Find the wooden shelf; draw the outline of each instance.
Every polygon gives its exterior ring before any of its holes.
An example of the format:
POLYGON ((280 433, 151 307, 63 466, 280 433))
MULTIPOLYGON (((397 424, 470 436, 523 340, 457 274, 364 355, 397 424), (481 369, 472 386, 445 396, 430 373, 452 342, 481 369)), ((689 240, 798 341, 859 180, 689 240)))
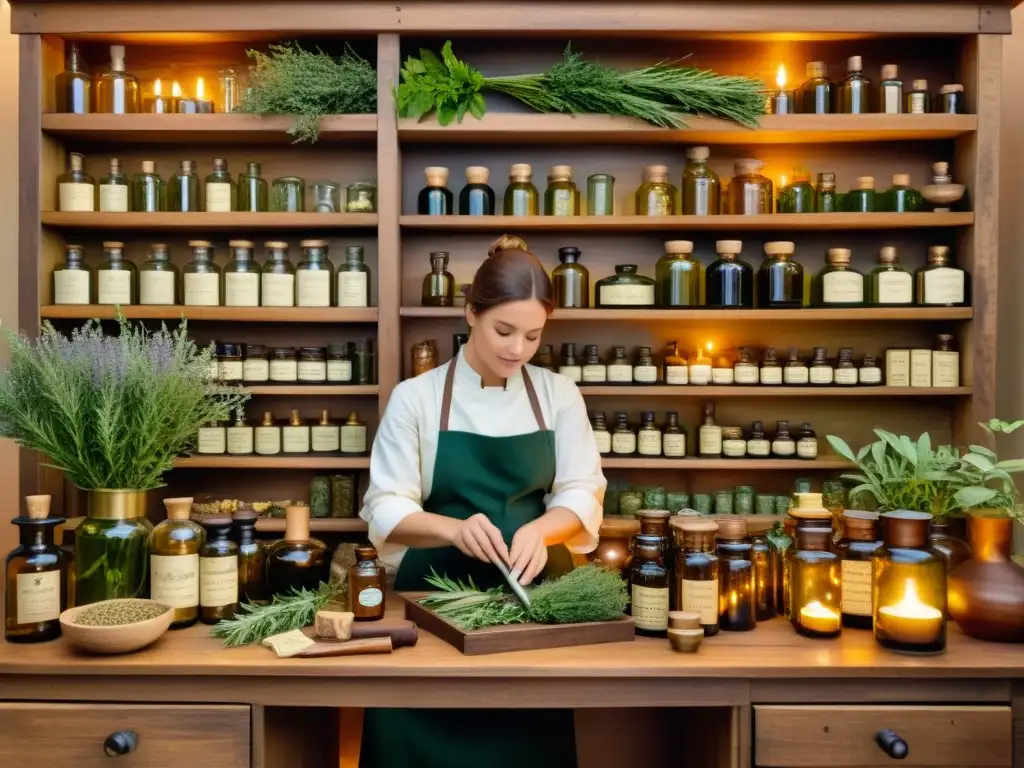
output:
MULTIPOLYGON (((364 532, 368 530, 368 524, 360 518, 313 518, 309 520, 311 533, 335 533, 364 532)), ((260 517, 256 522, 256 532, 285 532, 285 518, 260 517)))
POLYGON ((853 465, 843 459, 832 456, 813 460, 791 459, 712 459, 689 458, 681 459, 631 457, 625 458, 602 457, 602 469, 649 469, 712 470, 761 471, 782 470, 804 470, 811 471, 852 469, 853 465))
POLYGON ((635 119, 603 115, 526 114, 489 112, 481 121, 467 115, 464 121, 443 128, 432 115, 421 122, 409 119, 399 119, 399 139, 406 143, 444 142, 461 143, 540 143, 609 144, 677 143, 725 145, 774 144, 810 144, 950 139, 977 131, 977 115, 916 114, 810 115, 774 115, 761 117, 759 128, 753 130, 722 119, 700 117, 687 119, 688 127, 680 130, 660 128, 635 119))
MULTIPOLYGON (((399 218, 404 229, 455 232, 516 232, 520 231, 583 232, 707 231, 801 231, 842 230, 885 230, 962 227, 974 225, 974 213, 926 213, 827 213, 699 216, 685 215, 650 217, 633 215, 557 217, 553 216, 448 216, 404 215, 399 218)), ((86 213, 65 215, 89 216, 100 215, 86 213)), ((121 214, 131 216, 145 214, 121 214)))
POLYGON ((181 231, 189 234, 213 231, 295 231, 376 228, 378 221, 378 214, 332 213, 283 213, 271 212, 191 213, 169 212, 144 213, 70 212, 43 211, 41 215, 42 226, 60 229, 79 230, 144 231, 181 231))
MULTIPOLYGON (((726 310, 702 308, 698 309, 557 309, 552 316, 552 320, 598 321, 679 321, 712 319, 716 321, 806 321, 810 322, 833 321, 944 321, 967 320, 973 318, 973 307, 866 307, 847 309, 754 309, 726 310)), ((412 318, 465 318, 465 307, 412 307, 400 308, 400 316, 412 318)))
POLYGON ((929 388, 870 386, 821 387, 809 386, 746 386, 734 385, 730 386, 664 385, 642 386, 583 385, 579 389, 585 396, 640 397, 756 398, 770 397, 815 398, 876 397, 888 398, 907 397, 937 397, 970 396, 971 387, 941 388, 929 388))
POLYGON ((247 386, 243 385, 244 389, 253 395, 268 396, 316 396, 320 397, 333 396, 379 396, 379 385, 295 385, 267 385, 247 386))
MULTIPOLYGON (((105 114, 43 114, 41 127, 45 133, 65 139, 152 145, 187 144, 291 144, 295 138, 286 132, 293 121, 291 117, 236 114, 146 114, 121 115, 105 114)), ((377 141, 377 115, 339 115, 323 118, 318 144, 352 141, 377 141)))
MULTIPOLYGON (((378 322, 379 310, 375 307, 364 308, 258 307, 216 307, 132 305, 119 307, 126 317, 133 320, 179 320, 183 317, 190 321, 208 321, 274 323, 374 323, 378 322)), ((48 305, 40 308, 40 317, 46 319, 116 319, 117 306, 112 305, 48 305)))
MULTIPOLYGON (((605 515, 599 530, 599 537, 617 537, 637 535, 640 531, 640 521, 636 518, 627 517, 619 515, 605 515)), ((731 515, 724 515, 720 516, 730 518, 741 517, 747 522, 748 532, 752 534, 759 533, 769 530, 778 522, 783 522, 787 515, 762 515, 752 514, 743 516, 731 515)), ((719 519, 717 515, 703 517, 703 519, 719 519)))
POLYGON ((268 470, 272 469, 319 470, 363 470, 369 468, 369 457, 316 456, 312 455, 267 457, 263 456, 192 456, 175 459, 175 468, 208 468, 268 470))

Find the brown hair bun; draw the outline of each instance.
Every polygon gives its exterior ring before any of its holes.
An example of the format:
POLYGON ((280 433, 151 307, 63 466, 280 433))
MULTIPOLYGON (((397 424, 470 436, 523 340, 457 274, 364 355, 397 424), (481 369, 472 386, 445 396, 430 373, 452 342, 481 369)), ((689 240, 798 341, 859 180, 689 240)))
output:
POLYGON ((538 258, 530 252, 524 239, 511 235, 503 235, 489 248, 488 257, 478 268, 467 296, 467 303, 477 313, 482 313, 506 303, 534 299, 540 302, 549 315, 554 307, 552 284, 545 268, 538 258))
POLYGON ((521 251, 529 253, 529 247, 525 240, 517 236, 507 234, 503 234, 492 244, 488 252, 488 257, 492 258, 504 252, 515 250, 521 251))

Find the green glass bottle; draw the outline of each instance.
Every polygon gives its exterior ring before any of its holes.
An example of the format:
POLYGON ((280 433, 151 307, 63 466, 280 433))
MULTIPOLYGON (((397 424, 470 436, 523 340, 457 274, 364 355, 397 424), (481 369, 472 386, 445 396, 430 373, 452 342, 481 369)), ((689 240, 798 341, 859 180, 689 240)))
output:
POLYGON ((904 103, 903 92, 903 83, 899 80, 898 65, 892 64, 886 64, 881 67, 881 80, 879 87, 878 111, 885 114, 899 114, 903 112, 904 103))
POLYGON ((840 84, 836 92, 836 112, 843 114, 861 114, 871 112, 871 81, 862 74, 862 60, 860 56, 850 56, 848 60, 848 74, 844 81, 840 84))
POLYGON ((615 265, 615 274, 597 282, 595 288, 595 307, 600 308, 626 309, 631 308, 651 308, 655 306, 655 280, 641 275, 637 274, 637 265, 615 265))
POLYGON ((794 243, 785 241, 766 242, 764 248, 766 256, 759 269, 757 279, 758 308, 801 308, 804 302, 804 278, 802 266, 791 259, 795 251, 794 243))
POLYGON ((681 198, 681 214, 686 215, 719 215, 720 205, 722 195, 720 177, 707 165, 710 153, 708 146, 697 146, 686 149, 686 163, 682 175, 681 198))
POLYGON ((261 164, 257 162, 248 162, 246 171, 238 176, 237 183, 237 190, 238 210, 246 212, 268 212, 268 184, 261 174, 261 164))
POLYGON ((143 305, 175 305, 178 294, 178 268, 170 262, 169 247, 165 244, 153 244, 150 249, 150 258, 139 267, 139 303, 143 305))
POLYGON ((577 188, 572 179, 572 167, 567 165, 556 165, 551 168, 548 178, 548 184, 544 196, 544 214, 548 216, 578 216, 580 212, 580 196, 577 188))
POLYGON ((167 210, 166 188, 164 180, 155 172, 155 161, 141 161, 141 171, 135 175, 132 181, 132 210, 136 212, 158 212, 167 210))
POLYGON ((552 281, 556 308, 589 308, 589 272, 580 262, 581 254, 580 249, 575 247, 561 247, 558 252, 560 264, 552 272, 552 281))
POLYGON ((186 265, 183 271, 183 304, 187 306, 220 306, 222 302, 221 269, 213 262, 213 245, 208 241, 193 240, 188 243, 192 250, 193 260, 186 265))
POLYGON ((229 172, 226 158, 213 158, 213 171, 206 177, 204 193, 205 211, 225 213, 238 210, 237 199, 237 190, 229 172))
POLYGON ((423 278, 421 299, 423 306, 448 307, 454 305, 454 295, 455 281, 451 273, 447 271, 449 256, 448 252, 430 252, 431 271, 423 278))
POLYGON ((875 182, 874 177, 858 177, 855 186, 845 195, 844 204, 847 212, 863 213, 877 211, 876 203, 875 182))
POLYGON ((780 190, 777 206, 777 213, 812 213, 816 210, 815 191, 809 181, 809 174, 804 170, 794 172, 792 181, 780 190))
POLYGON ((656 293, 655 300, 658 307, 672 308, 679 307, 697 307, 701 305, 701 263, 692 258, 693 241, 669 241, 664 244, 666 253, 656 262, 655 273, 656 293))
POLYGON ((199 195, 199 181, 195 171, 195 163, 190 160, 181 160, 179 164, 179 172, 170 179, 170 197, 169 210, 176 212, 197 212, 202 210, 199 195))
POLYGON ((892 178, 892 187, 882 193, 881 208, 886 211, 893 212, 914 212, 922 210, 924 206, 924 201, 920 192, 910 187, 910 174, 894 174, 892 178))
POLYGON ((342 307, 370 307, 370 269, 364 260, 364 247, 355 245, 345 246, 345 259, 339 266, 337 272, 337 306, 342 307))
POLYGON ((801 85, 797 102, 799 111, 804 114, 828 114, 832 112, 833 88, 827 76, 827 67, 825 62, 819 61, 806 63, 806 81, 801 85))
POLYGON ((539 197, 538 192, 532 181, 532 167, 528 164, 514 164, 511 166, 509 183, 504 194, 503 209, 504 215, 511 216, 535 216, 539 214, 539 197))
POLYGON ((915 272, 916 294, 916 304, 926 306, 967 306, 970 294, 966 271, 952 265, 949 246, 930 246, 928 252, 928 264, 915 272))
POLYGON ((818 173, 817 182, 817 187, 815 191, 815 211, 821 213, 832 213, 841 211, 839 196, 836 190, 836 185, 835 174, 831 172, 818 173))
POLYGON ((675 187, 668 182, 668 167, 663 165, 649 165, 644 167, 644 180, 635 193, 635 210, 637 215, 646 216, 669 216, 675 214, 677 191, 675 187))
POLYGON ((867 301, 870 306, 912 306, 914 302, 914 283, 912 275, 899 264, 896 248, 892 246, 886 246, 880 249, 878 256, 878 266, 872 270, 867 279, 867 301))
POLYGON ((830 248, 827 252, 825 267, 815 276, 813 290, 813 304, 819 307, 834 308, 863 306, 865 294, 865 279, 862 273, 850 267, 851 251, 846 248, 830 248))
POLYGON ((245 307, 260 307, 260 292, 261 270, 254 258, 254 243, 246 240, 230 240, 229 245, 233 257, 224 270, 224 306, 245 307))
POLYGON ((122 172, 119 159, 111 157, 109 165, 109 173, 100 179, 98 190, 99 198, 99 212, 130 212, 130 183, 127 176, 122 172))

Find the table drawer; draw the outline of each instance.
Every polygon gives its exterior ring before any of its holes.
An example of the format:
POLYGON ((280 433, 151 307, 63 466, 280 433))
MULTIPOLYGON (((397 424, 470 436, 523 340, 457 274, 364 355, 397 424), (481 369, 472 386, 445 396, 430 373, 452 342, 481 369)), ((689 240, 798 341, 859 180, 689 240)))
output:
POLYGON ((77 768, 169 768, 250 768, 250 710, 249 706, 123 705, 0 703, 0 720, 7 738, 0 740, 0 766, 38 766, 42 768, 73 766, 77 768), (136 735, 134 748, 112 760, 105 750, 105 743, 112 734, 129 731, 136 735))
POLYGON ((754 762, 757 767, 804 768, 865 768, 894 765, 963 768, 987 768, 991 766, 1010 766, 1012 758, 1012 720, 1010 707, 987 706, 771 706, 754 706, 754 762), (887 729, 893 731, 908 747, 906 757, 897 761, 876 744, 876 734, 887 729))

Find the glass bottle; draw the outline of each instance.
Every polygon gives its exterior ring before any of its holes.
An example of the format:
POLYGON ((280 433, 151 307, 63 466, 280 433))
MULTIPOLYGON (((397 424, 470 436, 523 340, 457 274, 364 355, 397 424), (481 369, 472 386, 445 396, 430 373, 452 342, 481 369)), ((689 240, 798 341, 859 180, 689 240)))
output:
POLYGON ((298 382, 320 384, 326 383, 327 377, 327 369, 325 348, 320 347, 302 347, 299 351, 299 356, 296 373, 298 382))
POLYGON ((865 279, 863 274, 850 266, 851 250, 846 248, 831 248, 827 250, 826 265, 815 277, 815 287, 814 305, 821 307, 858 307, 864 305, 865 279))
POLYGON ((715 636, 719 630, 719 596, 720 588, 719 561, 716 551, 715 538, 720 526, 712 520, 685 519, 676 525, 683 535, 681 545, 676 554, 674 573, 676 604, 672 606, 673 610, 680 610, 699 614, 699 622, 706 636, 715 636))
POLYGON ((453 275, 448 270, 449 252, 430 252, 431 271, 423 278, 422 295, 422 306, 428 306, 445 307, 454 305, 454 287, 455 283, 453 275))
POLYGON ((281 453, 282 443, 281 427, 276 425, 271 412, 265 412, 261 424, 254 429, 255 451, 256 455, 277 455, 281 453))
POLYGON ((655 272, 656 302, 657 306, 666 308, 685 307, 698 307, 701 303, 701 264, 691 257, 693 250, 693 241, 669 241, 664 244, 666 253, 656 263, 655 272))
POLYGON ((150 248, 149 259, 139 267, 139 304, 144 305, 173 305, 177 303, 178 289, 178 268, 170 262, 169 247, 165 244, 153 244, 150 248))
POLYGON ((599 173, 587 177, 587 216, 614 216, 614 189, 615 177, 609 174, 599 173))
POLYGON ((932 352, 932 374, 931 379, 933 387, 948 388, 955 388, 960 386, 960 354, 957 349, 955 337, 951 334, 942 333, 937 335, 935 348, 932 352))
POLYGON ((827 348, 822 346, 817 346, 813 348, 813 357, 809 369, 809 384, 814 385, 825 386, 832 385, 834 381, 834 370, 827 358, 827 348))
POLYGON ((238 175, 236 192, 237 210, 245 212, 268 212, 268 184, 261 174, 261 163, 248 161, 246 171, 238 175))
POLYGON ((637 215, 648 216, 667 216, 675 214, 677 191, 675 187, 668 182, 668 167, 663 165, 649 165, 644 167, 644 180, 635 193, 635 210, 637 215))
POLYGON ((218 370, 218 379, 223 383, 241 384, 244 376, 244 367, 241 344, 229 342, 221 342, 216 345, 216 351, 219 363, 218 370))
POLYGON ((613 455, 620 456, 631 456, 636 453, 637 443, 637 435, 628 424, 628 415, 624 412, 616 412, 615 417, 615 428, 612 434, 612 438, 611 451, 613 455))
POLYGON ((734 177, 729 185, 730 207, 730 214, 750 215, 769 214, 773 212, 773 202, 774 198, 772 181, 761 174, 765 163, 752 159, 740 159, 734 163, 734 177))
POLYGON ((377 191, 376 185, 370 182, 357 182, 348 186, 346 190, 346 212, 353 213, 372 213, 376 212, 377 191))
POLYGON ((322 409, 319 423, 311 427, 311 448, 313 453, 335 453, 340 451, 340 427, 332 422, 328 410, 322 409))
POLYGON ((681 212, 685 215, 716 215, 720 213, 721 188, 720 177, 707 165, 710 154, 708 146, 694 146, 685 151, 686 163, 683 170, 681 186, 681 212))
POLYGON ((201 526, 189 519, 193 500, 189 498, 164 499, 166 519, 157 524, 149 536, 150 599, 175 609, 171 628, 181 628, 191 626, 198 620, 200 596, 199 553, 205 542, 206 534, 201 526))
POLYGON ((356 545, 354 552, 357 561, 348 571, 347 577, 348 583, 349 609, 354 615, 355 621, 371 621, 384 619, 386 600, 386 589, 385 568, 379 563, 376 549, 371 544, 356 545))
POLYGON ((877 206, 874 177, 857 177, 855 186, 844 196, 844 205, 847 212, 860 213, 873 212, 877 210, 877 206))
POLYGON ((271 596, 291 594, 295 590, 305 589, 313 591, 318 589, 321 583, 328 583, 330 572, 330 555, 324 543, 310 536, 310 508, 306 506, 287 506, 286 511, 286 528, 283 538, 266 549, 266 585, 271 596))
MULTIPOLYGON (((285 176, 272 179, 269 203, 271 212, 305 212, 304 200, 305 188, 305 180, 297 176, 285 176)), ((357 185, 351 185, 348 190, 348 195, 352 196, 352 189, 357 185)), ((351 201, 348 205, 348 211, 353 213, 351 201)))
POLYGON ((850 56, 848 60, 848 75, 836 90, 836 107, 835 112, 843 114, 857 114, 868 113, 872 111, 870 100, 871 82, 862 74, 862 60, 860 56, 850 56))
POLYGON ((880 249, 878 256, 878 266, 872 270, 867 279, 868 295, 868 304, 874 306, 912 306, 914 302, 914 281, 911 273, 899 264, 896 248, 892 246, 885 246, 880 249))
POLYGON ((88 305, 92 303, 92 274, 90 269, 84 262, 84 248, 80 245, 66 245, 64 249, 65 253, 64 261, 56 267, 53 273, 53 303, 59 305, 88 305))
POLYGON ((712 385, 719 386, 733 385, 735 380, 734 375, 734 363, 732 354, 719 354, 714 357, 712 369, 712 385))
POLYGON ((229 245, 233 257, 224 270, 224 305, 231 307, 260 307, 260 268, 254 259, 254 243, 246 240, 230 240, 229 245))
POLYGON ((130 183, 127 176, 122 172, 119 159, 111 158, 109 162, 109 172, 101 178, 98 188, 99 208, 100 212, 114 212, 121 213, 130 211, 130 183))
POLYGON ((584 384, 602 384, 607 382, 607 367, 601 360, 598 345, 585 345, 583 363, 581 374, 581 382, 584 384))
POLYGON ((760 369, 760 384, 767 386, 778 386, 783 384, 783 370, 778 361, 776 350, 773 348, 766 348, 764 354, 760 369))
POLYGON ((579 361, 576 356, 575 345, 574 343, 569 342, 562 345, 561 360, 558 369, 558 373, 568 378, 577 384, 582 381, 582 368, 579 361))
POLYGON ((746 442, 741 427, 722 427, 722 453, 725 458, 744 458, 746 454, 746 442))
POLYGON ((882 544, 878 531, 878 512, 846 510, 842 514, 843 526, 841 539, 836 548, 840 561, 841 581, 841 608, 843 625, 850 628, 872 629, 872 563, 874 551, 882 544))
POLYGON ((213 247, 209 241, 192 240, 188 244, 192 250, 193 260, 183 268, 183 303, 187 306, 221 306, 221 270, 213 261, 213 247))
POLYGON ((169 180, 169 201, 168 210, 176 212, 197 212, 201 210, 198 178, 195 172, 195 163, 190 160, 181 160, 179 164, 179 172, 169 180))
POLYGON ((678 424, 678 413, 674 411, 667 411, 666 416, 666 424, 662 436, 662 452, 666 458, 685 458, 687 454, 687 442, 688 434, 686 429, 678 424))
POLYGON ((721 240, 716 242, 717 259, 708 266, 705 274, 706 292, 706 303, 709 308, 754 308, 754 273, 750 264, 738 258, 742 248, 742 241, 721 240))
POLYGON ((145 517, 145 494, 130 491, 110 490, 93 490, 88 495, 88 514, 75 530, 75 563, 74 598, 68 600, 78 606, 115 598, 145 598, 148 593, 148 537, 154 526, 145 517))
POLYGON ((933 517, 929 526, 929 546, 943 555, 945 559, 947 574, 952 573, 958 566, 971 559, 972 551, 966 540, 965 519, 961 517, 951 517, 933 517))
POLYGON ((239 582, 238 586, 240 602, 256 604, 265 601, 268 596, 264 585, 265 555, 264 548, 256 536, 257 513, 250 511, 239 511, 234 514, 233 523, 233 537, 239 548, 239 582))
POLYGON ((267 252, 267 258, 262 269, 261 280, 261 301, 263 307, 295 307, 295 270, 294 266, 288 257, 288 243, 280 241, 268 241, 263 244, 267 252))
POLYGON ((637 274, 637 265, 633 264, 615 265, 615 274, 597 281, 595 288, 595 308, 625 309, 636 308, 653 308, 655 304, 655 280, 641 275, 637 274))
POLYGON ((221 422, 214 419, 199 427, 196 442, 196 453, 200 455, 222 455, 226 453, 226 426, 221 422))
POLYGON ((72 558, 70 554, 55 544, 54 533, 57 526, 65 522, 65 518, 49 516, 51 501, 50 495, 34 495, 25 497, 26 513, 11 520, 19 528, 19 544, 5 558, 5 640, 17 643, 32 643, 55 639, 61 635, 59 615, 75 602, 72 558))
POLYGON ((604 456, 612 454, 612 437, 607 427, 605 412, 592 412, 590 417, 592 430, 599 454, 604 456))
POLYGON ((962 114, 966 112, 964 101, 964 88, 962 84, 946 84, 940 87, 940 97, 939 106, 935 111, 946 114, 962 114))
POLYGON ((722 454, 722 428, 715 424, 715 406, 713 402, 708 402, 703 405, 704 419, 699 431, 699 441, 698 452, 700 458, 720 458, 722 454))
POLYGON ((733 380, 736 385, 755 385, 759 383, 759 367, 756 361, 754 361, 751 350, 747 347, 741 347, 737 349, 738 357, 733 367, 733 380))
POLYGON ((419 192, 417 200, 417 214, 422 215, 448 215, 454 213, 454 197, 452 192, 446 187, 449 176, 449 169, 445 167, 426 167, 425 172, 427 185, 419 192))
POLYGON ((815 192, 815 212, 822 213, 840 212, 840 207, 839 200, 836 190, 835 174, 831 172, 818 173, 817 180, 817 186, 815 192))
POLYGON ((335 281, 335 271, 333 263, 329 260, 327 240, 301 240, 300 245, 303 250, 303 256, 296 269, 296 307, 330 307, 337 303, 334 295, 335 281))
POLYGON ((611 384, 631 384, 633 379, 633 368, 629 361, 625 351, 625 347, 617 346, 613 348, 612 358, 607 367, 607 381, 611 384))
POLYGON ((132 211, 139 212, 158 212, 167 210, 167 198, 165 181, 155 172, 155 162, 150 160, 141 162, 141 171, 134 176, 132 182, 132 211))
POLYGON ((777 207, 777 213, 811 213, 816 211, 815 191, 809 181, 809 174, 803 170, 794 172, 791 183, 780 189, 777 207))
POLYGON ((233 522, 230 517, 205 519, 203 523, 206 530, 206 540, 199 550, 199 576, 200 584, 199 605, 200 620, 205 624, 215 624, 223 620, 233 618, 239 609, 239 546, 229 538, 233 522))
POLYGON ((634 556, 629 574, 630 594, 630 611, 633 617, 636 633, 644 636, 663 637, 667 634, 670 597, 669 574, 664 562, 665 539, 659 536, 647 535, 637 535, 634 541, 634 556))
POLYGON ((558 256, 560 263, 552 272, 552 282, 555 300, 555 306, 559 308, 588 308, 590 295, 589 284, 589 271, 579 263, 581 256, 581 249, 574 247, 561 247, 558 252, 558 256))
POLYGON ((330 343, 327 352, 327 382, 337 384, 351 384, 353 379, 352 344, 346 342, 330 343))
POLYGON ((503 211, 505 216, 536 216, 539 212, 539 197, 538 192, 532 181, 532 167, 528 164, 512 164, 510 171, 509 183, 504 194, 503 211))
POLYGON ((222 158, 213 158, 213 171, 205 178, 205 212, 230 212, 238 210, 237 189, 229 172, 226 159, 222 158))
POLYGON ((861 367, 858 372, 858 384, 863 385, 882 385, 882 373, 875 356, 869 355, 865 355, 862 361, 861 367))
POLYGON ((337 307, 370 307, 370 269, 364 260, 364 247, 350 245, 345 247, 345 258, 337 270, 337 307))
POLYGON ((777 428, 776 433, 771 445, 771 454, 773 458, 781 458, 785 459, 792 458, 796 453, 796 442, 792 437, 789 430, 789 422, 786 420, 781 420, 777 422, 777 428))
POLYGON ((804 361, 799 357, 799 350, 795 347, 790 347, 788 351, 788 360, 783 371, 783 383, 788 386, 800 386, 808 384, 809 380, 809 372, 808 367, 804 361))
POLYGON ((918 305, 933 306, 966 306, 967 286, 966 272, 952 265, 949 246, 930 246, 928 250, 928 264, 915 272, 916 292, 916 301, 918 305))
POLYGON ((778 573, 778 565, 776 553, 764 535, 751 536, 755 578, 755 617, 757 622, 767 621, 774 618, 778 615, 776 600, 778 573))
POLYGON ((812 638, 827 638, 839 636, 841 629, 841 588, 839 559, 833 548, 832 513, 822 506, 821 494, 813 493, 798 494, 797 503, 789 512, 796 520, 795 545, 785 553, 787 577, 787 616, 797 633, 812 638))
MULTIPOLYGON (((530 361, 530 364, 550 371, 555 373, 554 360, 554 351, 552 345, 541 345, 538 349, 534 356, 530 361)), ((632 370, 630 365, 628 372, 627 382, 631 380, 632 370)))
POLYGON ((95 112, 109 114, 125 114, 138 113, 140 109, 140 89, 138 79, 125 71, 125 47, 120 45, 111 45, 110 50, 111 62, 109 68, 100 75, 96 82, 95 94, 96 102, 95 112))
POLYGON ((899 114, 903 112, 904 99, 903 94, 903 83, 899 80, 898 65, 892 64, 884 64, 881 69, 881 80, 879 87, 878 112, 886 114, 899 114))
POLYGON ((689 384, 688 363, 677 341, 669 341, 666 345, 663 357, 664 363, 663 380, 666 385, 685 385, 689 384))
POLYGON ((662 434, 655 422, 655 415, 653 411, 643 411, 641 415, 641 425, 637 435, 637 453, 642 456, 657 457, 662 456, 662 434))
POLYGON ((82 69, 82 59, 78 43, 69 42, 65 60, 65 70, 55 76, 56 113, 89 114, 91 110, 92 90, 92 78, 82 69))
POLYGON ((894 174, 892 178, 892 187, 882 194, 881 206, 883 210, 893 212, 916 212, 924 209, 924 200, 919 191, 910 187, 910 174, 894 174))
POLYGON ((95 180, 84 171, 84 157, 81 153, 70 152, 68 156, 67 171, 58 178, 58 210, 62 212, 91 212, 95 210, 96 192, 95 180))
POLYGON ((103 243, 104 257, 96 272, 97 284, 96 294, 98 305, 131 305, 138 303, 137 290, 136 268, 134 264, 124 258, 124 244, 120 242, 108 241, 103 243))
POLYGON ((842 386, 851 386, 858 384, 858 375, 852 359, 853 351, 851 347, 839 347, 837 363, 833 377, 834 384, 842 386))
POLYGON ((297 351, 291 347, 278 347, 273 349, 269 366, 269 379, 271 383, 296 383, 298 379, 298 358, 297 351))
POLYGON ((367 425, 360 420, 357 413, 353 411, 350 412, 346 421, 341 427, 340 431, 341 445, 341 454, 351 456, 362 456, 367 454, 367 425))
POLYGON ((799 308, 803 306, 804 288, 803 267, 792 259, 795 249, 794 243, 784 241, 766 242, 764 248, 766 256, 759 269, 757 279, 759 308, 799 308))
POLYGON ((288 425, 282 428, 282 441, 283 453, 290 454, 305 454, 310 452, 310 426, 304 423, 297 409, 292 409, 288 425))
POLYGON ((236 419, 226 430, 226 446, 228 455, 250 455, 254 453, 254 428, 247 423, 243 407, 236 410, 236 419))
POLYGON ((931 95, 928 89, 928 81, 925 79, 916 79, 912 81, 912 90, 906 94, 905 112, 913 114, 926 114, 931 113, 931 95))
POLYGON ((754 458, 769 458, 772 444, 765 437, 765 431, 762 421, 753 421, 750 437, 747 441, 746 452, 749 457, 754 458))
POLYGON ((717 549, 720 582, 719 617, 720 629, 728 631, 746 631, 754 629, 756 624, 756 596, 753 559, 753 547, 747 531, 746 520, 740 519, 719 518, 718 522, 717 549))
POLYGON ((816 434, 809 423, 805 422, 801 424, 796 433, 796 454, 798 458, 811 461, 817 459, 818 453, 818 442, 816 434))
POLYGON ((459 214, 464 215, 493 215, 495 211, 495 195, 493 190, 489 185, 489 169, 481 166, 471 166, 466 168, 466 177, 467 183, 460 192, 459 201, 459 214))
POLYGON ((548 177, 548 185, 544 194, 544 214, 548 216, 578 216, 580 212, 580 196, 577 188, 572 179, 572 167, 567 165, 556 165, 551 168, 548 177))
POLYGON ((832 110, 832 85, 827 76, 827 66, 825 62, 819 61, 806 63, 806 80, 800 87, 798 99, 799 111, 804 114, 829 114, 832 110))

